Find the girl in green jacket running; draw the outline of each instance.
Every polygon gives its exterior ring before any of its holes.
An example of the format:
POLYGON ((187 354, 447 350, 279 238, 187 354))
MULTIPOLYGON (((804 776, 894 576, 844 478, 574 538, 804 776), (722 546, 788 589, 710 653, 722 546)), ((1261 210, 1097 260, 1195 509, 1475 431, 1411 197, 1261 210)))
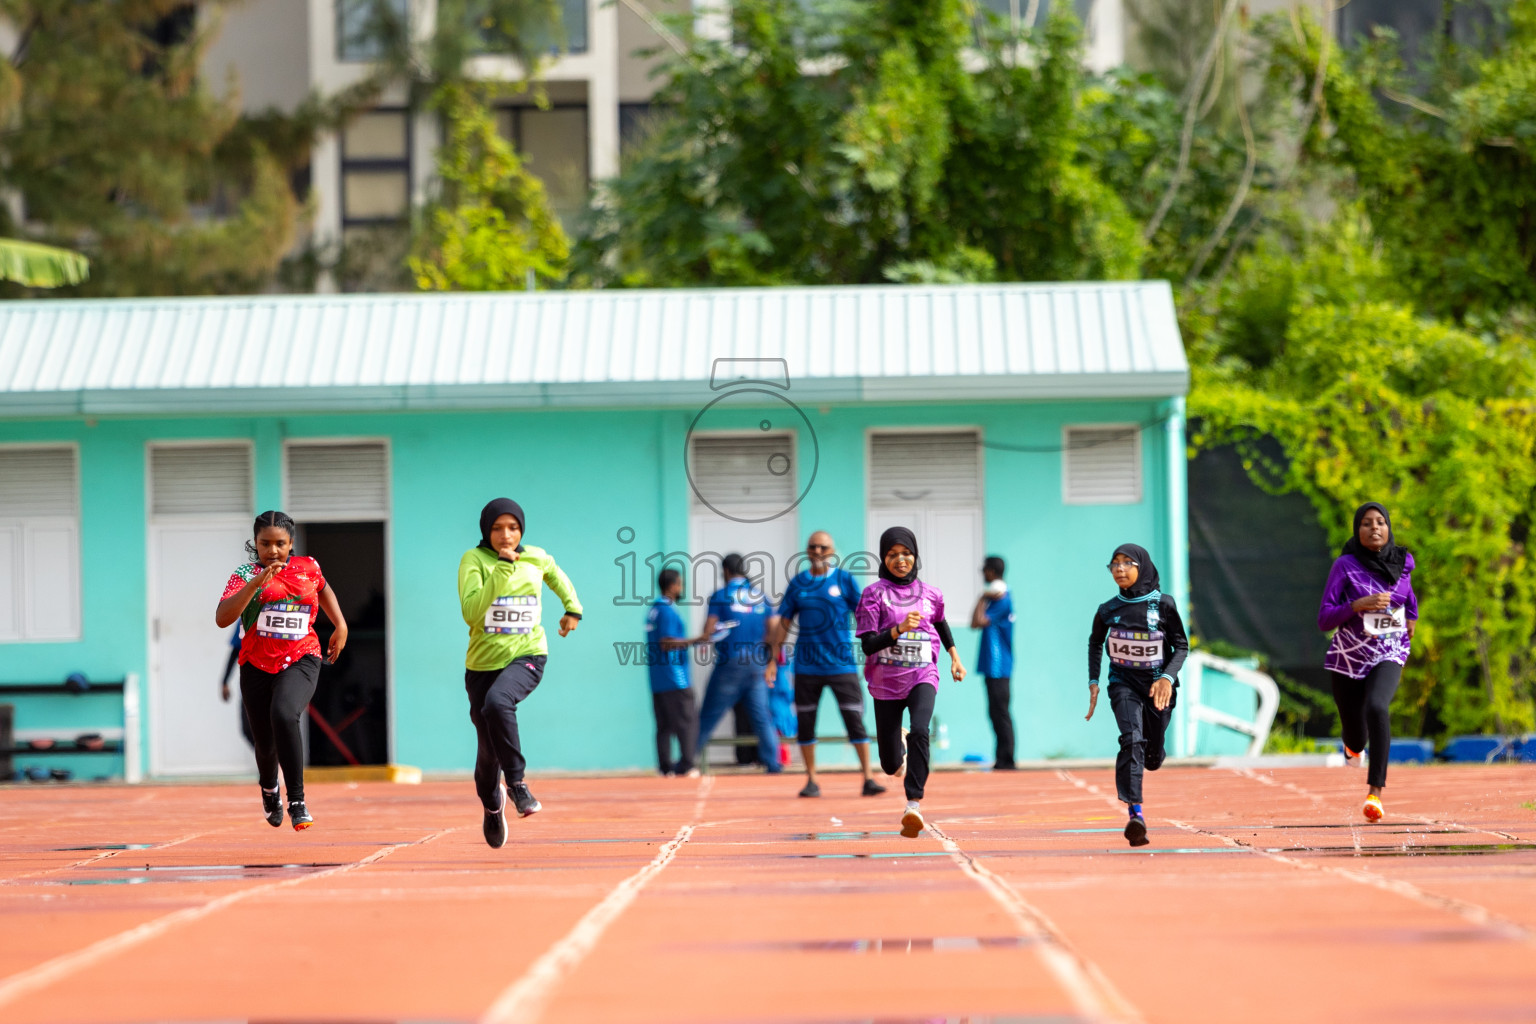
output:
POLYGON ((546 584, 560 599, 564 609, 559 628, 562 638, 577 627, 583 610, 570 580, 543 549, 521 544, 526 521, 522 508, 509 498, 498 498, 487 504, 480 514, 481 543, 464 554, 459 567, 459 597, 469 636, 465 678, 471 718, 477 733, 478 745, 474 778, 484 809, 483 835, 490 846, 498 849, 506 841, 505 798, 497 779, 503 774, 518 814, 524 818, 542 809, 524 782, 525 762, 521 749, 516 712, 518 704, 531 694, 542 678, 548 647, 541 621, 541 587, 546 584))

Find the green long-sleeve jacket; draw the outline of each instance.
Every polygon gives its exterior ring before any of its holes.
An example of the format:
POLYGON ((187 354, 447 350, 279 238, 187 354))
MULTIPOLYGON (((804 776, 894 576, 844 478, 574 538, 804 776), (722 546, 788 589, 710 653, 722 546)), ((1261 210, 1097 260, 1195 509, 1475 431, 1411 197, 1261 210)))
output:
POLYGON ((583 610, 571 581, 544 549, 526 545, 515 563, 500 560, 494 552, 482 547, 471 548, 462 556, 459 571, 459 592, 463 616, 470 633, 465 667, 478 671, 499 671, 518 657, 548 654, 546 634, 541 624, 541 584, 546 584, 559 597, 566 612, 580 616, 583 610))

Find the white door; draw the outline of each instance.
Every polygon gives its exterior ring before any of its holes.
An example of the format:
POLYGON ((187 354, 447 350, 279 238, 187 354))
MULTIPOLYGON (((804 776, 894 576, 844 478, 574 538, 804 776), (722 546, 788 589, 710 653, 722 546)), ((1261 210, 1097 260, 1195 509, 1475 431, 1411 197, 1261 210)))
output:
POLYGON ((219 683, 230 652, 231 628, 221 629, 214 624, 214 609, 234 568, 246 560, 244 544, 250 536, 252 518, 251 457, 249 445, 154 446, 150 450, 149 596, 151 651, 149 701, 151 773, 160 776, 254 774, 254 756, 241 731, 238 678, 231 679, 232 700, 222 702, 219 683))
MULTIPOLYGON (((685 575, 685 618, 695 632, 703 626, 709 592, 721 585, 720 559, 733 552, 746 558, 748 576, 760 584, 775 607, 783 595, 787 573, 801 544, 794 505, 797 475, 793 438, 785 434, 695 436, 690 443, 690 478, 694 483, 690 519, 690 552, 696 563, 685 575)), ((693 658, 695 693, 701 696, 711 670, 708 658, 693 658)), ((734 736, 733 719, 728 714, 716 729, 716 737, 734 736)), ((717 759, 728 759, 727 753, 716 753, 717 759)))
POLYGON ((879 535, 887 528, 900 525, 913 530, 919 546, 921 578, 943 591, 948 622, 955 633, 969 625, 970 611, 981 591, 980 565, 983 559, 984 531, 981 486, 980 439, 976 431, 935 431, 903 433, 878 433, 871 435, 866 546, 878 558, 879 535))

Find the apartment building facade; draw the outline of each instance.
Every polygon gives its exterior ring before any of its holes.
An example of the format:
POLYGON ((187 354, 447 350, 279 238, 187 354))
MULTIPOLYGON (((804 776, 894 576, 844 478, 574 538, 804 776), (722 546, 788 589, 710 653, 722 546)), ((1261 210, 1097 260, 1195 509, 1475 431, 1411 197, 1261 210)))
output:
MULTIPOLYGON (((642 55, 667 45, 655 27, 662 15, 691 14, 697 31, 719 35, 729 32, 728 8, 692 0, 562 0, 567 46, 550 60, 541 75, 549 106, 541 108, 529 97, 510 98, 498 112, 499 127, 547 189, 556 211, 569 223, 582 210, 591 184, 617 173, 626 141, 634 139, 659 84, 652 74, 660 58, 642 55)), ((366 48, 349 42, 348 19, 357 17, 360 0, 249 0, 224 12, 204 61, 204 80, 215 89, 235 88, 244 111, 293 110, 311 94, 333 95, 366 78, 373 64, 366 48)), ((321 137, 313 149, 309 177, 315 212, 308 239, 323 244, 347 238, 353 232, 399 221, 429 195, 441 127, 432 112, 410 109, 403 88, 387 92, 377 107, 353 120, 343 131, 321 137)), ((1123 0, 982 0, 981 6, 1016 23, 1039 23, 1050 14, 1052 3, 1070 2, 1087 27, 1087 63, 1101 70, 1121 63, 1126 45, 1123 0)), ((473 71, 488 79, 517 80, 521 71, 510 58, 476 57, 473 71)), ((436 18, 432 0, 405 0, 410 25, 431 25, 436 18)))

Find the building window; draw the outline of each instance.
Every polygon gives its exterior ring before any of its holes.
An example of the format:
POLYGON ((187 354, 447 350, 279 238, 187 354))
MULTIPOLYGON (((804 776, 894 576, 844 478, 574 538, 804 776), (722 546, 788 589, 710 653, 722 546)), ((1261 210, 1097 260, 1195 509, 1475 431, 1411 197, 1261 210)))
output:
POLYGON ((498 130, 512 144, 529 170, 543 181, 554 211, 569 224, 585 208, 590 178, 588 144, 588 113, 584 104, 554 105, 548 110, 530 107, 509 107, 498 110, 498 130))
POLYGON ((410 203, 410 156, 411 136, 409 116, 406 110, 375 110, 355 118, 342 132, 342 209, 344 226, 351 226, 399 222, 407 216, 410 203))
POLYGON ((80 638, 79 487, 75 447, 0 448, 0 641, 37 640, 71 640, 80 638))
POLYGON ((1133 423, 1086 427, 1065 427, 1063 434, 1063 502, 1070 505, 1138 504, 1142 497, 1142 478, 1140 428, 1133 423))
POLYGON ((405 41, 408 29, 408 0, 336 0, 336 36, 338 60, 346 62, 367 62, 381 59, 388 49, 405 41))

